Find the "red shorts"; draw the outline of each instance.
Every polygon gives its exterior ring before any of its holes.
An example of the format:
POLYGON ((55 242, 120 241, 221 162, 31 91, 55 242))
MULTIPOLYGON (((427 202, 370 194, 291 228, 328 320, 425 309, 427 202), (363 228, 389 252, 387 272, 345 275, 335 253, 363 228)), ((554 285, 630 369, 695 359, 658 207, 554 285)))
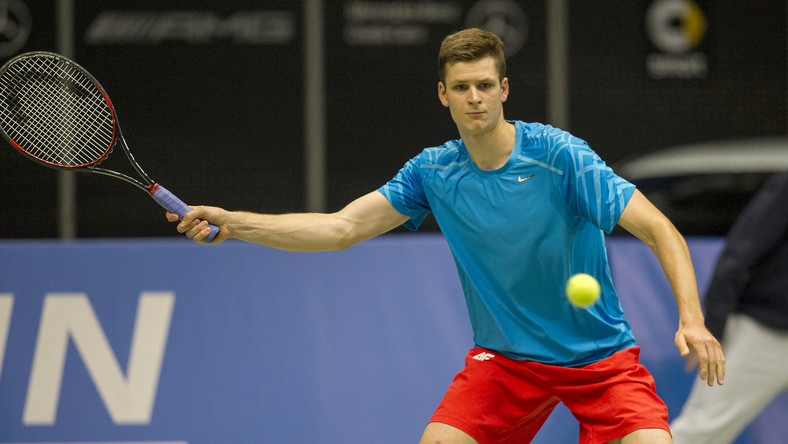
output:
POLYGON ((463 430, 482 444, 493 443, 526 443, 531 441, 558 403, 562 401, 580 423, 579 443, 604 443, 640 429, 657 428, 669 431, 667 407, 656 393, 653 376, 638 362, 640 347, 630 347, 598 362, 581 367, 561 367, 534 362, 513 360, 493 351, 481 348, 472 348, 466 357, 466 366, 455 378, 430 421, 445 423, 463 430))

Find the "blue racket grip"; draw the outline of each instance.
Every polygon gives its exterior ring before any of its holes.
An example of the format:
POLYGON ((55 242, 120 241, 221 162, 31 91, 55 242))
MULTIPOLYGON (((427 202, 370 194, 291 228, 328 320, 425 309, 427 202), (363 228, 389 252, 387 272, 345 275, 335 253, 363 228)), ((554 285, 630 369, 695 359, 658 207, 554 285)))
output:
MULTIPOLYGON (((164 208, 168 211, 177 214, 181 220, 187 212, 191 211, 191 208, 168 190, 159 184, 155 184, 152 188, 150 192, 151 197, 164 208)), ((219 231, 219 228, 213 224, 209 224, 211 232, 204 240, 207 243, 211 243, 219 231)))

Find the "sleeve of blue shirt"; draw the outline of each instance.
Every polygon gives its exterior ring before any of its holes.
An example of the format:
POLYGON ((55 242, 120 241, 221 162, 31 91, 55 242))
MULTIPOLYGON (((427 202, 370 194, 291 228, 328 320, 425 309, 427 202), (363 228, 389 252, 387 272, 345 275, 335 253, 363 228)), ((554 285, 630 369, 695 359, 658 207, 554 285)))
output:
POLYGON ((419 169, 419 165, 421 162, 421 157, 426 155, 427 151, 420 154, 406 163, 396 176, 378 190, 385 196, 398 212, 410 218, 403 226, 411 230, 417 230, 420 225, 430 212, 430 207, 423 189, 419 169))
POLYGON ((577 215, 585 218, 602 230, 609 234, 617 223, 619 218, 635 189, 634 185, 615 174, 584 140, 577 138, 566 132, 547 126, 544 130, 550 164, 564 173, 561 177, 561 185, 569 207, 577 215))

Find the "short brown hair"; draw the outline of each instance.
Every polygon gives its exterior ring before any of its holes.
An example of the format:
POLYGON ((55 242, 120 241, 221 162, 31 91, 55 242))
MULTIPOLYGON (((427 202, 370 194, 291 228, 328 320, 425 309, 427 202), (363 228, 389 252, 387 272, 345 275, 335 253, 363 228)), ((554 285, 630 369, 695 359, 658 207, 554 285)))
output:
POLYGON ((439 53, 439 75, 440 81, 445 83, 446 68, 458 62, 469 62, 476 61, 488 56, 493 56, 499 76, 499 80, 504 79, 506 72, 506 65, 502 41, 496 34, 476 28, 469 28, 449 35, 443 41, 439 53))

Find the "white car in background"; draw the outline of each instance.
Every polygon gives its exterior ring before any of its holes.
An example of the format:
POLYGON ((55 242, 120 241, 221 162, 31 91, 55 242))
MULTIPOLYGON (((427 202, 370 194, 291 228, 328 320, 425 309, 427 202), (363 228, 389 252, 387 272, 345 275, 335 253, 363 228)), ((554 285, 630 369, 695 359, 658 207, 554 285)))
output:
MULTIPOLYGON (((612 166, 616 173, 635 184, 644 195, 672 220, 681 233, 687 236, 724 236, 728 231, 743 208, 759 189, 769 176, 777 172, 788 170, 788 136, 780 136, 710 142, 679 146, 632 158, 612 166)), ((613 234, 620 234, 624 231, 617 228, 613 234)))

